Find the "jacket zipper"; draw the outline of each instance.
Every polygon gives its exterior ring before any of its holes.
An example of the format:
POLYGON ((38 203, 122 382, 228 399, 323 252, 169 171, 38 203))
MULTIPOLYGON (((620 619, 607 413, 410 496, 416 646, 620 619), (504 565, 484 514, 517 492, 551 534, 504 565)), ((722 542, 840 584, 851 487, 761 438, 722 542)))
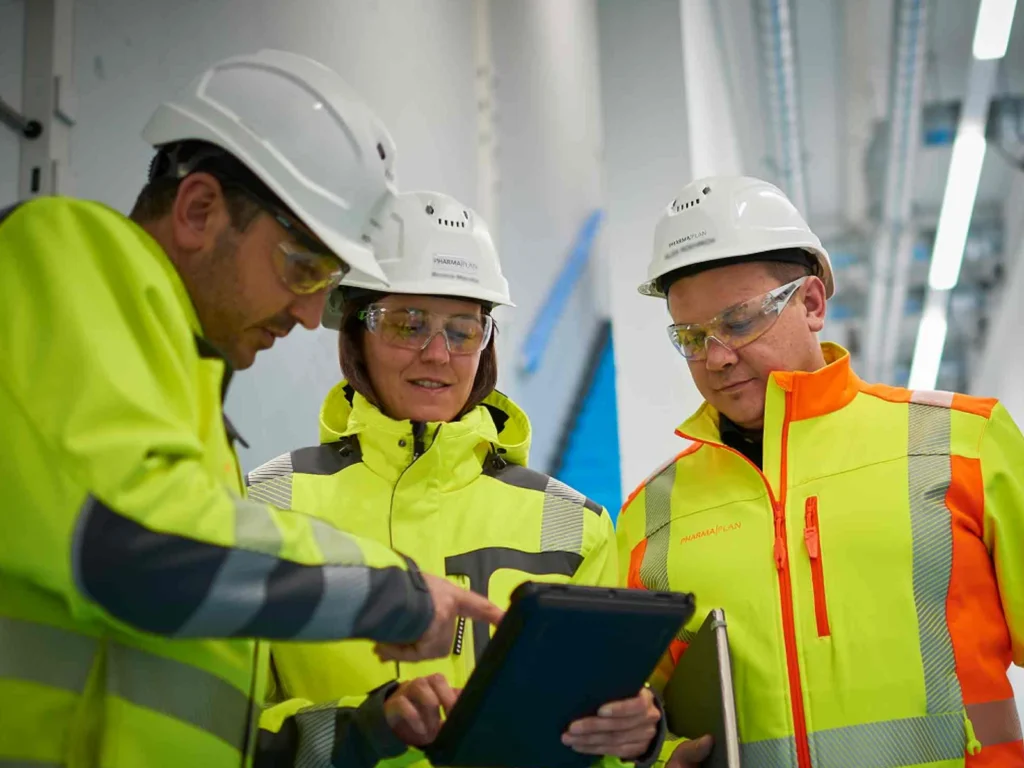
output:
MULTIPOLYGON (((739 451, 720 443, 712 444, 731 452, 743 459, 760 475, 766 487, 773 510, 774 533, 773 554, 779 578, 785 647, 798 764, 798 768, 812 768, 797 650, 792 587, 788 558, 785 509, 788 477, 788 440, 790 421, 791 394, 787 392, 783 420, 780 471, 780 496, 777 500, 763 471, 739 451)), ((689 436, 677 430, 677 434, 692 441, 708 443, 689 436)))
POLYGON ((787 552, 786 521, 786 505, 788 474, 788 441, 790 422, 791 393, 787 392, 785 398, 785 409, 783 417, 781 458, 780 467, 780 497, 775 505, 776 540, 775 545, 776 563, 779 576, 788 672, 796 743, 798 768, 811 768, 812 764, 809 746, 805 708, 799 666, 794 614, 792 581, 787 552))
MULTIPOLYGON (((394 550, 393 521, 394 502, 398 487, 405 474, 425 451, 424 442, 424 436, 426 428, 426 422, 412 421, 413 448, 412 459, 408 466, 404 469, 395 483, 392 493, 388 516, 389 544, 390 548, 394 550)), ((396 679, 401 679, 401 663, 395 661, 396 679)))
POLYGON ((829 622, 823 571, 818 515, 818 499, 815 495, 807 499, 805 503, 805 522, 804 539, 810 560, 816 622, 819 637, 829 637, 831 633, 829 622))

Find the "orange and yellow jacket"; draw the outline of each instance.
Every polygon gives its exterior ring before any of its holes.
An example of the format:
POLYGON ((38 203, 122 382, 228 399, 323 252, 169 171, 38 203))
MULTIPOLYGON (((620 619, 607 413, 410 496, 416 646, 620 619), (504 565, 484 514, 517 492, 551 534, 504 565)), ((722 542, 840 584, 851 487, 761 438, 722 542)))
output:
MULTIPOLYGON (((728 623, 744 766, 813 768, 925 766, 1024 767, 1024 746, 1007 672, 1010 662, 1024 666, 1024 438, 997 400, 866 384, 853 373, 845 350, 825 344, 827 366, 816 372, 774 373, 768 386, 763 437, 763 471, 721 441, 718 414, 706 403, 676 432, 693 443, 632 493, 621 513, 618 531, 622 577, 632 587, 694 591, 700 609, 672 646, 671 660, 676 662, 709 609, 724 607, 728 623)), ((677 742, 668 740, 661 756, 666 759, 677 742)))

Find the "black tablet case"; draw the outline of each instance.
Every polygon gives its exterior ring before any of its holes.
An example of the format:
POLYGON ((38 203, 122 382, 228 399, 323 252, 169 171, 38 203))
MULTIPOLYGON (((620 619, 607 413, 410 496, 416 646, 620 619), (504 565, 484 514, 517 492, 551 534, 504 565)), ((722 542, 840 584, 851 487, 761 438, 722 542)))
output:
POLYGON ((716 609, 710 612, 679 661, 664 691, 664 699, 670 732, 678 736, 694 739, 710 733, 715 740, 711 755, 701 764, 710 768, 738 768, 740 764, 733 686, 724 611, 716 609), (718 636, 725 639, 725 655, 720 654, 718 636))
POLYGON ((580 754, 561 743, 561 736, 572 721, 595 713, 603 703, 636 696, 683 624, 695 611, 692 594, 527 583, 515 590, 510 607, 434 743, 423 751, 434 765, 485 768, 584 768, 599 758, 580 754))

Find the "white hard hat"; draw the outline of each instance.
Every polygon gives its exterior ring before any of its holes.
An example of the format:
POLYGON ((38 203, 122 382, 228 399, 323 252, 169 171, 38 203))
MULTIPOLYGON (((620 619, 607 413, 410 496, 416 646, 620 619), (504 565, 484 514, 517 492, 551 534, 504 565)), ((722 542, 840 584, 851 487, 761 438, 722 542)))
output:
POLYGON ((834 278, 828 254, 795 207, 781 190, 766 181, 747 177, 720 176, 701 179, 688 184, 664 211, 656 226, 652 259, 648 271, 648 279, 638 289, 641 294, 657 297, 666 296, 661 278, 676 270, 729 261, 741 257, 770 251, 803 250, 817 263, 819 275, 825 284, 827 298, 834 294, 834 278))
POLYGON ((189 140, 206 141, 227 151, 254 173, 328 248, 354 268, 384 279, 372 253, 373 215, 394 192, 394 143, 384 125, 338 74, 312 59, 283 51, 265 50, 255 54, 233 57, 217 63, 192 82, 180 95, 157 108, 143 131, 143 138, 156 147, 189 140))
POLYGON ((398 194, 380 214, 382 233, 374 240, 377 260, 386 278, 386 283, 353 270, 332 293, 325 308, 322 322, 325 327, 338 329, 346 294, 356 289, 388 293, 448 296, 478 301, 491 305, 514 306, 509 296, 508 282, 502 273, 499 258, 486 224, 478 214, 447 195, 428 191, 416 191, 398 194))

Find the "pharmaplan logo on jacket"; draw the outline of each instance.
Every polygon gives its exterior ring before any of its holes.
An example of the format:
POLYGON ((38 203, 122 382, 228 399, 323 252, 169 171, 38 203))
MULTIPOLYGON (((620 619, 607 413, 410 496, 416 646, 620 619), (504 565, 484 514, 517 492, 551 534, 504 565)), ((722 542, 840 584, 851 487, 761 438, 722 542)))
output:
POLYGON ((475 283, 479 283, 479 265, 474 262, 462 257, 444 254, 434 254, 432 264, 432 277, 451 279, 475 283))
POLYGON ((681 538, 680 543, 689 543, 696 540, 717 535, 723 533, 740 530, 741 526, 741 522, 735 522, 725 525, 720 524, 685 536, 681 538))

